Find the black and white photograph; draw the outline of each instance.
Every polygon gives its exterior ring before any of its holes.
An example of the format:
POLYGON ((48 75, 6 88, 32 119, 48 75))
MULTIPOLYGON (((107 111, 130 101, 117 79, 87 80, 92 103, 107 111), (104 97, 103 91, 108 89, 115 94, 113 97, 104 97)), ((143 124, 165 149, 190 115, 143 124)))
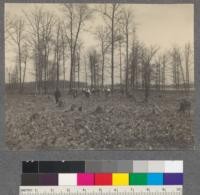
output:
POLYGON ((50 149, 77 150, 161 150, 194 149, 194 144, 195 89, 194 42, 194 4, 166 4, 94 3, 5 3, 5 10, 5 140, 9 150, 46 150, 50 149))

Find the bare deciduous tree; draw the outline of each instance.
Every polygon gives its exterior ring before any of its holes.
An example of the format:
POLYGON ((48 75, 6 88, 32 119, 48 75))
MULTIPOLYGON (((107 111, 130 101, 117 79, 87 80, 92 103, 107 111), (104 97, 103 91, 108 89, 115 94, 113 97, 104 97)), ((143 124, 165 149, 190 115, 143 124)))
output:
POLYGON ((70 85, 69 87, 70 91, 73 87, 74 83, 75 72, 74 71, 75 62, 75 58, 77 46, 78 41, 80 33, 86 21, 90 18, 91 14, 91 10, 89 8, 86 4, 75 4, 77 5, 71 4, 65 4, 64 9, 64 11, 66 19, 65 21, 68 21, 65 23, 66 27, 66 36, 70 49, 71 66, 70 67, 70 85))
POLYGON ((178 91, 182 86, 183 86, 186 92, 186 85, 184 72, 183 65, 183 61, 181 53, 181 49, 179 47, 175 46, 174 46, 171 53, 172 59, 172 63, 173 77, 173 81, 174 85, 178 91))
POLYGON ((26 38, 25 27, 25 20, 21 17, 17 17, 12 19, 13 21, 9 29, 7 29, 9 36, 16 45, 17 47, 18 60, 19 74, 19 89, 21 93, 22 91, 22 86, 23 88, 22 81, 23 81, 22 74, 23 76, 22 67, 22 48, 24 44, 26 38))
POLYGON ((62 48, 61 47, 61 24, 62 23, 58 22, 56 28, 55 46, 54 53, 55 51, 55 56, 56 72, 56 89, 60 88, 59 87, 60 73, 60 64, 62 48))
POLYGON ((67 42, 65 36, 65 32, 64 25, 62 25, 61 28, 61 33, 60 31, 61 35, 61 41, 62 57, 62 62, 63 78, 63 89, 65 89, 66 85, 65 86, 66 78, 66 61, 67 53, 66 55, 67 45, 68 47, 67 42))
POLYGON ((105 69, 105 62, 106 54, 110 45, 108 38, 108 34, 109 32, 107 28, 103 26, 99 26, 96 31, 98 32, 96 32, 96 36, 98 39, 100 44, 101 56, 102 60, 100 61, 102 62, 101 65, 101 77, 102 75, 101 82, 101 86, 103 89, 104 85, 105 69))
POLYGON ((24 88, 25 78, 26 76, 27 64, 29 57, 28 45, 26 42, 22 49, 22 62, 24 65, 23 72, 22 87, 22 91, 24 88))
POLYGON ((49 57, 51 50, 51 42, 53 38, 53 28, 56 22, 55 17, 54 15, 49 12, 45 12, 47 13, 43 13, 42 19, 41 22, 41 26, 42 30, 41 30, 42 44, 41 48, 42 50, 42 54, 41 54, 43 59, 42 60, 43 63, 42 63, 44 74, 44 93, 46 94, 48 90, 48 86, 47 88, 49 77, 48 79, 49 73, 49 57))
POLYGON ((127 10, 123 9, 122 12, 121 20, 122 20, 123 31, 125 39, 126 51, 126 60, 125 77, 125 89, 126 95, 128 95, 129 81, 129 62, 130 64, 129 59, 129 47, 130 37, 129 39, 130 34, 132 31, 134 23, 133 22, 133 14, 131 10, 127 10))
POLYGON ((185 78, 186 82, 187 90, 189 93, 190 87, 190 74, 191 58, 192 52, 190 43, 187 43, 185 46, 184 50, 185 66, 185 78))
POLYGON ((140 44, 138 40, 136 40, 135 36, 134 36, 132 44, 130 59, 131 63, 130 61, 131 67, 130 66, 131 70, 131 79, 130 84, 131 82, 131 88, 133 89, 138 88, 139 78, 139 67, 140 55, 141 51, 140 44))
POLYGON ((114 87, 114 76, 115 78, 114 70, 115 66, 114 63, 114 59, 115 43, 117 40, 117 29, 116 27, 118 23, 118 16, 120 12, 119 8, 120 6, 119 4, 115 3, 108 5, 104 5, 102 10, 101 11, 102 15, 103 14, 105 20, 107 20, 106 24, 107 24, 111 34, 111 89, 113 93, 114 87))
POLYGON ((91 88, 92 88, 96 89, 98 85, 99 75, 99 55, 95 49, 91 49, 89 52, 88 56, 89 58, 90 76, 91 74, 91 88))
POLYGON ((159 49, 153 46, 149 47, 144 47, 142 53, 141 58, 143 69, 144 86, 145 92, 145 101, 147 102, 149 97, 149 93, 151 84, 151 63, 153 58, 158 50, 159 49))
POLYGON ((166 83, 165 81, 166 79, 166 70, 167 58, 167 54, 165 53, 163 54, 159 54, 157 60, 155 62, 156 68, 155 72, 156 70, 155 75, 156 73, 155 77, 156 75, 155 81, 156 89, 164 91, 166 86, 165 87, 166 83))
POLYGON ((32 47, 34 55, 35 69, 35 84, 36 82, 35 88, 37 94, 38 90, 40 94, 44 85, 45 93, 47 92, 47 82, 49 75, 49 57, 51 49, 51 45, 53 33, 53 28, 56 22, 55 18, 53 14, 47 11, 44 11, 41 7, 39 8, 36 7, 32 12, 28 13, 24 12, 24 16, 25 15, 31 30, 29 38, 29 45, 32 47))

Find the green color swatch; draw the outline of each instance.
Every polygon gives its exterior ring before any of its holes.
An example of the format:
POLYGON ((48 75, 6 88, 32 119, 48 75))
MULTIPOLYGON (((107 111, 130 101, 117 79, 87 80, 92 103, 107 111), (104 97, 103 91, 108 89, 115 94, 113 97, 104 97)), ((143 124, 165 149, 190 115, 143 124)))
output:
POLYGON ((147 185, 147 174, 145 173, 130 173, 129 178, 129 185, 147 185))

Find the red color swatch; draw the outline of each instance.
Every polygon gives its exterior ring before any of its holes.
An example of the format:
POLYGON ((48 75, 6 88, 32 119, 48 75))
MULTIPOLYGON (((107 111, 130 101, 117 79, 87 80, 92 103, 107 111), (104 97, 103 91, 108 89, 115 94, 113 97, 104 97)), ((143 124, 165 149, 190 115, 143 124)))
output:
POLYGON ((95 175, 95 185, 112 185, 112 173, 98 173, 96 174, 95 175))

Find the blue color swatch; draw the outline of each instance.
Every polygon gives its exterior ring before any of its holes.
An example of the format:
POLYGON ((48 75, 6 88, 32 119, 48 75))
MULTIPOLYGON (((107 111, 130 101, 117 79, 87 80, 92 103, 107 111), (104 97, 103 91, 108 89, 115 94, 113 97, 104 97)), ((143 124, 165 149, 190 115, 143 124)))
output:
POLYGON ((163 185, 163 174, 161 173, 149 173, 147 176, 147 185, 163 185))

